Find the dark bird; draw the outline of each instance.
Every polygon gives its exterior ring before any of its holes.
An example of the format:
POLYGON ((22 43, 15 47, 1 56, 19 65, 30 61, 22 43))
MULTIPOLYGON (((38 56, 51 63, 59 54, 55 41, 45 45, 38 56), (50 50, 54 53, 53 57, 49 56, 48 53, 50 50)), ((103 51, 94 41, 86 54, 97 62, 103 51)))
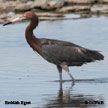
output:
POLYGON ((4 26, 10 24, 17 22, 19 22, 25 20, 30 20, 30 24, 27 27, 25 31, 25 33, 26 39, 31 48, 35 51, 41 56, 49 62, 50 62, 56 65, 59 73, 60 79, 61 82, 62 80, 62 69, 63 69, 68 73, 71 78, 74 84, 74 79, 70 72, 68 67, 71 66, 80 66, 86 63, 92 62, 96 60, 103 60, 104 58, 104 56, 98 52, 98 51, 85 48, 70 42, 63 41, 59 40, 49 39, 42 38, 38 38, 34 35, 33 30, 38 26, 39 20, 37 16, 34 12, 25 12, 23 15, 10 21, 9 22, 4 24, 4 26))

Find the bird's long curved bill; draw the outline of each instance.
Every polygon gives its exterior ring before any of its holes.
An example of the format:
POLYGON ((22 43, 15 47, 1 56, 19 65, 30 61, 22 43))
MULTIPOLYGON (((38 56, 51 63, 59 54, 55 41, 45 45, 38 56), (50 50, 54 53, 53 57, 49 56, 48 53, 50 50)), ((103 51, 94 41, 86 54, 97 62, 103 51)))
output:
POLYGON ((2 25, 4 26, 14 23, 19 22, 25 19, 25 17, 23 16, 19 16, 21 17, 18 17, 2 25))

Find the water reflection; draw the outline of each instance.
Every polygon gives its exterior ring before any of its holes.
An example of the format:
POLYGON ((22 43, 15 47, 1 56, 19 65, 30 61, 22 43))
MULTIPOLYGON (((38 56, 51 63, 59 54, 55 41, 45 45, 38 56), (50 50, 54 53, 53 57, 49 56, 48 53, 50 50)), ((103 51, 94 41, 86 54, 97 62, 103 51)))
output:
POLYGON ((90 94, 88 95, 84 94, 80 94, 74 93, 73 87, 75 87, 71 84, 72 85, 67 88, 65 89, 67 90, 63 90, 63 86, 61 82, 60 85, 57 96, 55 96, 51 97, 50 95, 46 95, 47 98, 45 100, 47 104, 44 105, 43 108, 88 108, 92 107, 95 108, 93 107, 97 108, 102 107, 102 108, 104 107, 104 100, 103 96, 99 95, 101 96, 97 96, 90 94), (86 102, 97 102, 95 101, 101 102, 99 103, 103 102, 102 104, 89 104, 86 102))

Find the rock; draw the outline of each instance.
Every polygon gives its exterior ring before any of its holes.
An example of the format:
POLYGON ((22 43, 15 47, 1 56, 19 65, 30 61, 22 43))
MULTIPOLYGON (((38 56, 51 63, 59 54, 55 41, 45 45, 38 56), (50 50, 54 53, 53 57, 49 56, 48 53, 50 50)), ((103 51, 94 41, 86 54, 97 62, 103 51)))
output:
POLYGON ((108 4, 103 4, 105 5, 99 4, 97 5, 93 5, 92 9, 91 7, 92 13, 93 15, 97 15, 98 16, 103 15, 108 16, 108 4))
POLYGON ((99 3, 108 3, 108 0, 98 0, 99 3))
POLYGON ((5 20, 6 22, 6 20, 8 16, 6 13, 2 13, 1 15, 0 13, 0 23, 3 23, 5 20))
MULTIPOLYGON (((51 13, 45 12, 41 13, 37 12, 36 13, 40 20, 57 20, 64 19, 64 15, 62 14, 51 13)), ((1 14, 0 17, 0 23, 7 22, 15 18, 20 16, 22 14, 15 14, 15 16, 13 12, 13 15, 9 15, 5 13, 3 14, 1 14)))
POLYGON ((64 15, 63 14, 55 13, 47 12, 37 13, 36 11, 36 13, 39 18, 39 20, 61 20, 59 19, 63 20, 64 19, 64 15))
POLYGON ((0 19, 4 19, 7 18, 7 14, 5 13, 1 14, 0 15, 0 19))
POLYGON ((6 8, 3 3, 0 3, 0 13, 2 13, 6 8))
POLYGON ((0 24, 1 24, 5 21, 3 19, 0 19, 0 24))
POLYGON ((40 0, 41 2, 41 8, 44 9, 54 9, 62 7, 64 4, 64 0, 40 0))
POLYGON ((95 0, 65 0, 63 1, 67 4, 71 4, 69 3, 73 4, 71 3, 83 4, 89 4, 93 2, 95 0))
POLYGON ((64 15, 62 14, 52 13, 48 12, 44 12, 40 13, 36 12, 37 16, 40 17, 64 17, 64 15))
POLYGON ((70 6, 64 7, 56 11, 59 12, 65 13, 72 12, 85 11, 90 11, 90 6, 85 5, 87 6, 83 5, 85 6, 81 5, 80 6, 78 5, 73 5, 75 6, 70 6))
POLYGON ((1 13, 4 12, 14 11, 15 5, 16 7, 16 2, 12 1, 4 3, 0 3, 0 11, 1 13))
POLYGON ((43 11, 43 9, 47 9, 48 10, 62 7, 64 3, 63 0, 36 0, 34 1, 29 1, 26 3, 17 3, 16 8, 15 6, 15 11, 24 11, 36 8, 41 8, 43 11))
POLYGON ((15 11, 21 12, 19 11, 23 12, 27 10, 29 10, 33 8, 31 7, 33 3, 33 1, 30 1, 26 3, 18 3, 15 8, 15 11))
POLYGON ((35 0, 33 3, 33 5, 32 3, 30 7, 33 9, 34 8, 39 8, 48 10, 62 7, 64 5, 64 1, 62 0, 35 0))
POLYGON ((108 16, 108 9, 105 9, 100 11, 96 10, 92 11, 92 15, 101 16, 101 15, 108 16))
POLYGON ((0 0, 0 3, 2 3, 6 1, 7 0, 0 0))
MULTIPOLYGON (((29 1, 27 0, 15 0, 18 2, 23 3, 27 3, 29 1)), ((32 0, 28 0, 30 1, 32 0)))
POLYGON ((34 8, 41 8, 41 6, 45 4, 45 0, 35 0, 31 5, 30 7, 33 9, 34 8))

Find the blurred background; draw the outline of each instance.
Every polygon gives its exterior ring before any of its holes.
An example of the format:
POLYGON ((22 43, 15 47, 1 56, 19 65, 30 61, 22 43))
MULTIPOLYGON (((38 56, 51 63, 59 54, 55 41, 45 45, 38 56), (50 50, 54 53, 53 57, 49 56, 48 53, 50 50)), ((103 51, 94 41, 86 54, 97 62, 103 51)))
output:
POLYGON ((79 14, 81 18, 82 17, 85 18, 90 17, 94 16, 92 15, 99 16, 101 15, 108 16, 108 0, 0 0, 0 23, 2 23, 7 20, 8 20, 9 16, 14 15, 18 15, 22 13, 22 12, 29 11, 35 11, 40 18, 40 20, 52 20, 63 19, 67 19, 69 18, 65 18, 64 14, 70 13, 79 14))

